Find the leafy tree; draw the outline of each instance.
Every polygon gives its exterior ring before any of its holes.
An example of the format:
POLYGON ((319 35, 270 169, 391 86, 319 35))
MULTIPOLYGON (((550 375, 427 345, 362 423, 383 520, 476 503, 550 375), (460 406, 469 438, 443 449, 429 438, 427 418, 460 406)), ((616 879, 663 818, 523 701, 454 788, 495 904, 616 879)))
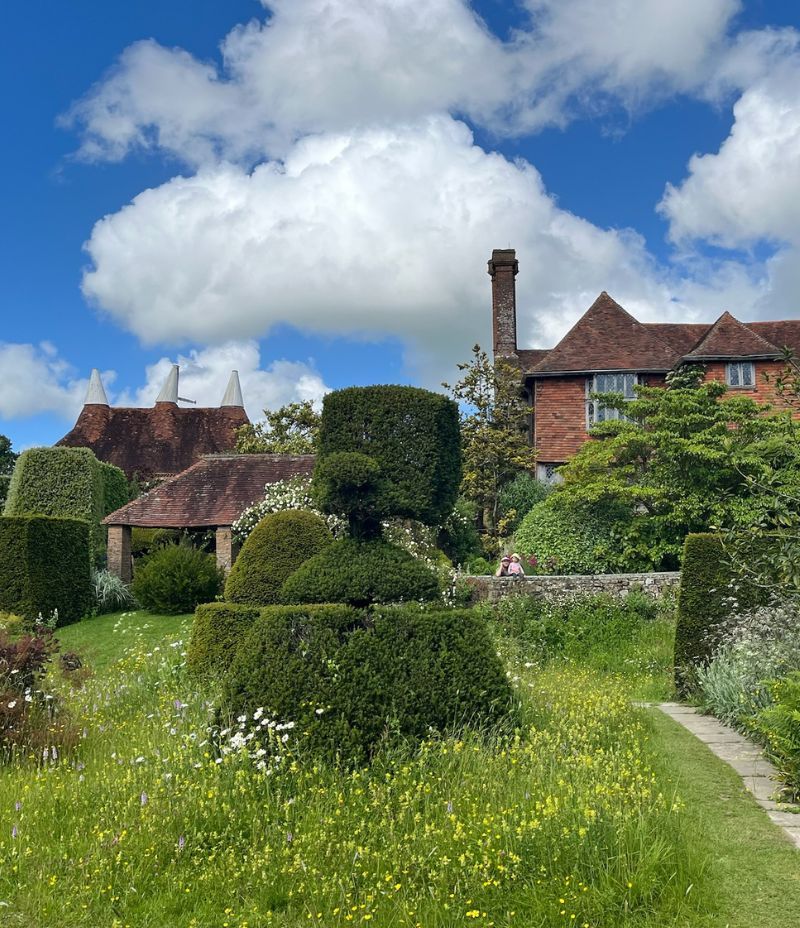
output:
POLYGON ((236 452, 244 454, 264 453, 301 454, 314 454, 317 448, 320 422, 320 415, 314 408, 312 403, 308 400, 287 404, 276 410, 264 410, 264 421, 253 423, 243 426, 237 430, 236 452))
POLYGON ((625 419, 606 421, 592 429, 592 438, 561 471, 565 483, 556 491, 562 504, 587 508, 614 505, 628 517, 616 521, 603 555, 620 569, 674 568, 679 564, 684 538, 691 532, 705 532, 711 527, 746 528, 758 522, 767 506, 753 488, 763 485, 800 486, 800 432, 787 413, 774 414, 747 397, 728 395, 726 385, 713 381, 694 387, 638 387, 636 400, 625 402, 619 394, 602 394, 602 403, 625 411, 625 419))
POLYGON ((12 451, 12 444, 9 438, 4 435, 0 435, 0 513, 2 513, 2 508, 6 498, 9 486, 10 476, 14 468, 18 454, 12 451))
POLYGON ((463 376, 452 386, 443 384, 464 409, 461 420, 463 466, 462 493, 479 507, 484 528, 490 539, 496 539, 501 532, 501 494, 504 487, 520 472, 533 469, 535 457, 528 435, 530 408, 523 395, 519 369, 506 359, 491 360, 479 345, 474 345, 472 361, 457 365, 463 376))
POLYGON ((4 435, 0 435, 0 475, 9 475, 13 469, 18 455, 12 449, 12 444, 10 439, 4 435))

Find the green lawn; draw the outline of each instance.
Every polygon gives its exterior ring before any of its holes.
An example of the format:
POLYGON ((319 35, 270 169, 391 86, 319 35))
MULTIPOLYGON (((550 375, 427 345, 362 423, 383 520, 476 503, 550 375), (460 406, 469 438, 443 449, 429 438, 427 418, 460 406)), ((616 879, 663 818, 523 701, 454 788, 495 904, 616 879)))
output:
POLYGON ((715 888, 715 906, 707 924, 724 928, 796 928, 800 923, 800 851, 794 847, 744 788, 741 778, 686 729, 656 709, 651 709, 653 743, 661 759, 661 767, 684 801, 691 818, 696 841, 704 844, 708 852, 708 880, 715 888))
POLYGON ((191 625, 192 615, 169 616, 153 615, 141 611, 113 613, 96 617, 58 629, 57 634, 62 652, 73 651, 78 652, 93 671, 100 674, 132 648, 143 648, 147 650, 162 646, 165 639, 188 635, 191 625))
POLYGON ((597 616, 588 616, 552 659, 532 661, 531 644, 500 632, 498 640, 523 705, 524 737, 500 745, 475 737, 434 739, 415 756, 386 756, 366 771, 347 774, 296 758, 274 775, 256 772, 246 753, 218 763, 206 737, 211 695, 187 676, 181 659, 192 617, 133 613, 102 616, 58 631, 62 650, 78 650, 93 673, 84 688, 65 695, 80 739, 68 761, 0 766, 0 924, 28 928, 162 928, 248 928, 361 925, 370 928, 501 928, 573 925, 591 928, 796 928, 800 911, 800 855, 747 794, 736 774, 681 727, 655 710, 632 708, 632 699, 669 696, 668 659, 673 630, 664 616, 641 627, 624 622, 588 648, 597 616))

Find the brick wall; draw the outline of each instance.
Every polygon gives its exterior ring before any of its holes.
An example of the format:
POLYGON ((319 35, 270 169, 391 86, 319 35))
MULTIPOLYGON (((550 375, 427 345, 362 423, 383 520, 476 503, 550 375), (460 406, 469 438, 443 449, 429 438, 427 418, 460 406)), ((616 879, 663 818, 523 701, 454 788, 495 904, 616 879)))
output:
POLYGON ((587 439, 586 424, 586 375, 566 377, 540 378, 536 380, 533 399, 534 407, 534 440, 538 461, 544 463, 564 462, 570 459, 587 439))
MULTIPOLYGON (((763 404, 770 404, 778 408, 785 408, 789 406, 784 399, 776 395, 774 389, 774 378, 784 370, 784 364, 779 361, 754 361, 755 382, 752 389, 738 388, 729 388, 729 396, 745 396, 763 404), (766 383, 763 377, 764 372, 768 374, 772 382, 766 383)), ((714 361, 705 363, 706 371, 705 379, 726 382, 726 361, 714 361)), ((793 413, 795 418, 800 418, 800 410, 795 409, 793 413)))
POLYGON ((464 579, 473 588, 475 600, 495 602, 508 596, 525 595, 541 596, 551 601, 561 601, 579 596, 605 593, 614 596, 621 596, 636 589, 652 596, 658 596, 669 590, 677 591, 680 580, 680 572, 659 572, 655 573, 532 576, 519 579, 482 576, 469 576, 464 579))

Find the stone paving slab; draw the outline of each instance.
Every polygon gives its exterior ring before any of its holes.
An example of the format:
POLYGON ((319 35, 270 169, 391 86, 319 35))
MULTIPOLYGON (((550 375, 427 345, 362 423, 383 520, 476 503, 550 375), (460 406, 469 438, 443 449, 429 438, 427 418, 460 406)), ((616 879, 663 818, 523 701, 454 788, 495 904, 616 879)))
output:
POLYGON ((800 815, 790 811, 795 808, 800 814, 800 808, 780 803, 780 787, 777 770, 767 759, 759 747, 737 732, 712 717, 700 715, 695 708, 674 703, 660 703, 657 708, 684 727, 704 743, 715 756, 727 763, 742 777, 743 784, 776 825, 781 828, 796 847, 800 850, 800 815))

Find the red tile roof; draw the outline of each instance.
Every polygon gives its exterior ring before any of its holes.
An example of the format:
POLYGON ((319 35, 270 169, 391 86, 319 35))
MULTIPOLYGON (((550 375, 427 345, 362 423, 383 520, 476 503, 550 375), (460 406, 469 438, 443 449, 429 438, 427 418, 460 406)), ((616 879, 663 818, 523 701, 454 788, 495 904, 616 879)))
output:
POLYGON ((183 472, 165 481, 154 489, 112 513, 103 520, 106 524, 169 528, 230 526, 246 508, 263 498, 265 485, 293 476, 310 474, 314 464, 314 455, 251 454, 206 456, 183 472))
POLYGON ((726 310, 708 330, 705 336, 685 357, 690 360, 749 357, 775 357, 779 352, 774 345, 736 319, 726 310))
POLYGON ((674 366, 675 350, 655 333, 644 326, 603 291, 594 303, 557 345, 529 372, 535 375, 557 373, 614 370, 668 371, 674 366))
POLYGON ((173 403, 160 402, 151 408, 110 407, 98 404, 85 405, 73 429, 56 444, 90 448, 100 460, 120 467, 130 479, 136 472, 143 480, 180 473, 204 455, 232 451, 235 445, 235 430, 250 421, 242 407, 196 408, 182 408, 173 403))
POLYGON ((757 334, 764 338, 778 349, 788 347, 792 349, 797 357, 800 357, 800 320, 787 320, 783 321, 763 321, 747 323, 745 325, 757 334))
POLYGON ((681 357, 691 351, 709 330, 709 325, 705 323, 642 323, 647 328, 668 344, 677 352, 677 356, 681 357))
POLYGON ((529 376, 611 370, 652 371, 668 371, 684 360, 760 357, 777 357, 784 346, 789 346, 800 358, 800 320, 769 321, 742 323, 726 312, 714 324, 688 323, 640 323, 619 305, 604 291, 586 313, 553 349, 521 349, 517 351, 523 372, 529 376))

